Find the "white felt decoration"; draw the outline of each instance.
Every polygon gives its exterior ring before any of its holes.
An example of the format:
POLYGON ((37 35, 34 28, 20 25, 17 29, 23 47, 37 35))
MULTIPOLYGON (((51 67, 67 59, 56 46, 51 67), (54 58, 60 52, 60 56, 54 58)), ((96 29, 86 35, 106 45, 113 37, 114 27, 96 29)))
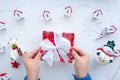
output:
POLYGON ((72 10, 73 11, 71 6, 67 6, 66 8, 65 6, 65 14, 64 15, 68 17, 72 14, 72 10))
POLYGON ((107 27, 107 33, 110 34, 114 33, 118 30, 117 29, 116 27, 112 25, 112 26, 107 27))
POLYGON ((23 12, 19 10, 14 10, 14 15, 17 20, 19 20, 24 19, 23 12))
POLYGON ((117 30, 117 28, 116 27, 112 25, 113 26, 106 27, 102 30, 100 35, 99 36, 96 40, 98 40, 109 34, 112 34, 116 32, 117 30))
POLYGON ((50 11, 48 11, 44 10, 43 15, 43 16, 46 21, 50 21, 52 19, 51 16, 50 11))
POLYGON ((102 10, 100 9, 96 10, 93 12, 92 18, 92 21, 95 21, 99 19, 103 14, 102 10))
POLYGON ((6 29, 5 24, 4 22, 0 22, 0 30, 5 30, 6 29))

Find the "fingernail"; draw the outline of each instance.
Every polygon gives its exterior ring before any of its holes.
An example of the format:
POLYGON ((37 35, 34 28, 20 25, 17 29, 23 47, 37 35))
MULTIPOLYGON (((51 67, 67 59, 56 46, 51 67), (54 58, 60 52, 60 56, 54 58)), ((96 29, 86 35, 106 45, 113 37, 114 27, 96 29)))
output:
POLYGON ((73 48, 71 48, 70 51, 71 53, 73 50, 73 48))
POLYGON ((39 51, 42 55, 43 53, 44 52, 42 48, 40 48, 39 51))

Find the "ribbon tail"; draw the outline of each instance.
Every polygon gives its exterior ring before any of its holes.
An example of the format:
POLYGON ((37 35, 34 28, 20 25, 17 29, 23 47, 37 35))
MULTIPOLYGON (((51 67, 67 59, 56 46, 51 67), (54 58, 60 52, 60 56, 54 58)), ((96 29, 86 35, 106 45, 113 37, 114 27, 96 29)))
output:
POLYGON ((57 50, 53 50, 54 52, 53 51, 54 55, 53 57, 55 62, 59 62, 60 61, 59 57, 60 58, 57 50))
POLYGON ((66 57, 67 53, 63 52, 65 51, 59 50, 59 52, 61 56, 64 60, 67 64, 68 63, 69 57, 67 55, 66 57))
POLYGON ((51 67, 53 63, 53 53, 52 55, 51 51, 49 51, 42 57, 43 61, 44 59, 51 67))

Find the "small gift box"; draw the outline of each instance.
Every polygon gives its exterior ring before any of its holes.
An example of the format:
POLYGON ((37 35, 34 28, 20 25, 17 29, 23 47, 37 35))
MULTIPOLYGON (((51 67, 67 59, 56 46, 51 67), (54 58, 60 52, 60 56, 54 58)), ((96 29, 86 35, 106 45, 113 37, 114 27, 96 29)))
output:
POLYGON ((73 59, 71 52, 71 48, 74 44, 74 33, 65 33, 65 32, 61 34, 55 33, 51 31, 47 32, 49 31, 43 31, 43 35, 42 39, 43 39, 40 43, 40 52, 43 54, 42 59, 43 60, 45 61, 51 66, 54 61, 57 62, 61 62, 72 63, 73 59))

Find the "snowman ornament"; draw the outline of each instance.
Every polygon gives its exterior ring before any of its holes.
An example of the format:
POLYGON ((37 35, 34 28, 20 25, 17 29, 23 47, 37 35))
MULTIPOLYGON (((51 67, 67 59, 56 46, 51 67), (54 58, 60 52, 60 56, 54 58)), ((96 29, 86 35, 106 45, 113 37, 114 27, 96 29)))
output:
POLYGON ((116 57, 120 56, 120 50, 119 49, 115 49, 115 45, 114 41, 108 41, 106 45, 105 45, 101 48, 97 48, 96 57, 95 57, 98 63, 102 64, 106 64, 114 62, 113 61, 114 57, 116 57))

